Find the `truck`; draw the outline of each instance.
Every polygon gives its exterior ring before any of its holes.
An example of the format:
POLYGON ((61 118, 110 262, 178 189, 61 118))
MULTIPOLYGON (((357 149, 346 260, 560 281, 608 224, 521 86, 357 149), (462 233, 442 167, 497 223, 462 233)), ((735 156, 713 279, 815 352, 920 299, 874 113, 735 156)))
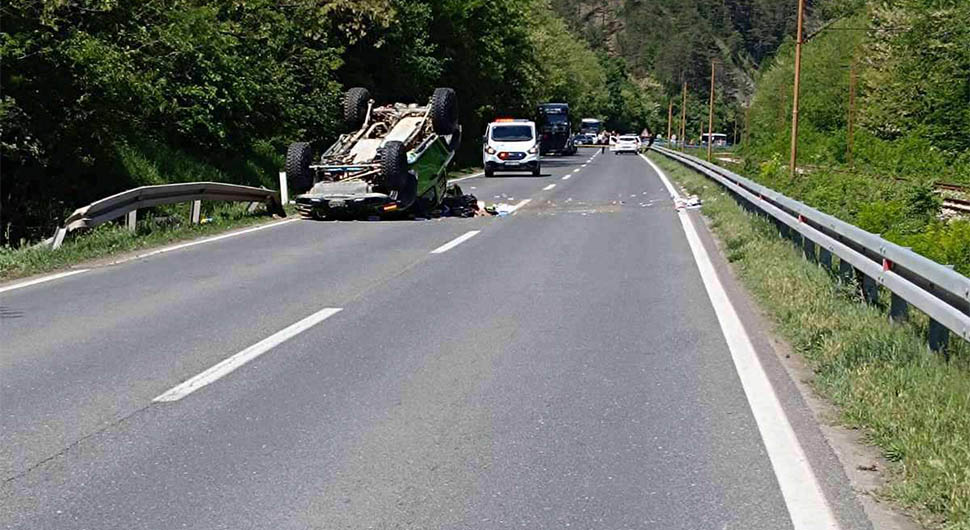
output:
POLYGON ((581 121, 580 132, 587 134, 598 135, 601 130, 601 121, 597 119, 593 118, 583 118, 581 121))
POLYGON ((565 154, 574 154, 577 150, 573 143, 568 103, 545 103, 538 105, 536 123, 540 137, 540 149, 542 154, 552 153, 565 154))

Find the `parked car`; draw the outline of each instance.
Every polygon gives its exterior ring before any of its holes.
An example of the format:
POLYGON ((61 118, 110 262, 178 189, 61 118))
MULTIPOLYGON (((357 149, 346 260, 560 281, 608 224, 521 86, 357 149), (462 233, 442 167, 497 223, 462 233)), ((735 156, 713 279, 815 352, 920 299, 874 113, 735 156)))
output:
POLYGON ((344 98, 344 117, 350 132, 344 134, 320 156, 318 163, 312 163, 312 151, 310 142, 293 143, 289 146, 286 158, 287 178, 298 187, 311 187, 309 192, 295 196, 296 207, 302 216, 315 218, 338 217, 405 211, 414 208, 434 208, 444 199, 447 186, 447 167, 459 146, 461 135, 455 90, 448 88, 437 88, 426 105, 398 103, 376 106, 366 89, 357 87, 349 90, 344 98))
POLYGON ((641 143, 639 137, 635 135, 621 135, 613 142, 611 144, 610 150, 616 155, 623 153, 628 153, 637 154, 639 151, 641 143))
POLYGON ((539 176, 541 171, 541 161, 540 146, 535 123, 524 119, 500 119, 488 124, 484 138, 483 153, 483 166, 486 177, 492 177, 496 171, 530 171, 535 176, 539 176))

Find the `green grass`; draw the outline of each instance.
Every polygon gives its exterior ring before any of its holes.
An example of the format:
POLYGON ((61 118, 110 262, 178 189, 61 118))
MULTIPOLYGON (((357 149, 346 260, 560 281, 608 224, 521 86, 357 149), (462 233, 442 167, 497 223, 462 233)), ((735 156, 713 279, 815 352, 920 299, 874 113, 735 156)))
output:
MULTIPOLYGON (((85 233, 76 232, 68 235, 62 247, 56 250, 38 247, 0 247, 0 282, 64 268, 91 260, 104 258, 122 253, 144 249, 178 241, 187 240, 228 230, 269 221, 270 217, 264 213, 247 213, 245 204, 216 203, 208 206, 203 202, 203 223, 198 225, 189 224, 189 204, 177 205, 140 212, 136 232, 131 232, 118 223, 105 223, 85 233)), ((288 214, 295 213, 288 209, 288 214)))
MULTIPOLYGON (((925 346, 927 319, 915 311, 908 324, 890 324, 885 305, 869 306, 861 303, 854 287, 838 282, 832 273, 804 259, 799 248, 780 236, 774 225, 762 217, 748 213, 717 184, 655 153, 649 154, 675 181, 704 200, 703 211, 743 283, 773 319, 778 331, 807 362, 814 372, 814 388, 839 408, 843 424, 864 431, 867 441, 880 448, 890 463, 888 483, 881 495, 903 507, 926 525, 951 530, 970 530, 970 344, 951 336, 948 361, 925 346)), ((883 292, 880 300, 888 301, 888 294, 883 292)))

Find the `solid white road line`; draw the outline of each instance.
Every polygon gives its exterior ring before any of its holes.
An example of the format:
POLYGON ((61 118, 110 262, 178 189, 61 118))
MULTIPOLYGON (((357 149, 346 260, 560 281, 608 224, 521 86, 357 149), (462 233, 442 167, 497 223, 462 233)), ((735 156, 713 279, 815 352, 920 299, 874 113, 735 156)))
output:
POLYGON ((431 251, 431 254, 438 254, 443 253, 455 247, 465 241, 477 235, 481 231, 477 230, 473 230, 466 233, 431 251))
POLYGON ((447 184, 450 184, 463 181, 469 179, 479 177, 484 175, 484 172, 479 172, 474 174, 462 177, 455 179, 448 180, 447 184))
POLYGON ((649 164, 654 171, 659 175, 662 182, 670 195, 671 199, 677 200, 681 198, 679 194, 666 176, 658 166, 644 154, 639 154, 640 157, 649 164))
POLYGON ((54 280, 71 276, 89 271, 91 269, 77 269, 79 270, 74 270, 41 277, 5 286, 0 288, 0 293, 22 288, 54 280))
POLYGON ((334 315, 342 310, 342 308, 324 308, 224 360, 201 373, 189 379, 155 398, 152 402, 168 402, 177 401, 197 390, 212 383, 282 343, 334 315))
MULTIPOLYGON (((790 424, 739 317, 722 285, 708 254, 687 211, 679 209, 678 214, 690 247, 718 320, 767 451, 795 530, 838 530, 839 526, 799 442, 790 424)), ((645 156, 641 155, 654 170, 674 198, 680 197, 661 169, 645 156)))
POLYGON ((568 175, 563 176, 561 180, 568 180, 572 175, 570 174, 566 174, 568 175))
MULTIPOLYGON (((249 233, 290 223, 300 219, 292 218, 220 235, 165 247, 148 252, 109 262, 108 265, 117 265, 173 251, 243 235, 249 233)), ((92 269, 78 269, 42 277, 6 286, 0 288, 0 293, 34 285, 87 272, 92 269)))
POLYGON ((556 184, 549 184, 543 188, 543 191, 547 191, 552 189, 556 187, 556 184))
POLYGON ((530 202, 531 202, 532 199, 524 199, 513 206, 509 211, 510 214, 515 212, 530 202))
POLYGON ((189 242, 174 245, 115 261, 110 263, 110 265, 116 265, 161 254, 230 238, 294 222, 300 220, 297 218, 291 218, 246 229, 189 242))

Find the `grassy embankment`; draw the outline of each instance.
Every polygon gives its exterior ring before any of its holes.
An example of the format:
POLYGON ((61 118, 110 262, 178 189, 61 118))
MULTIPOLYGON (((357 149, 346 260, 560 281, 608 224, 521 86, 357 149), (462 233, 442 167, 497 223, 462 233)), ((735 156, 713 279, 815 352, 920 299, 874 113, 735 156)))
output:
MULTIPOLYGON (((246 204, 220 203, 203 210, 203 223, 196 225, 189 223, 189 204, 172 205, 140 219, 134 232, 117 223, 106 223, 78 236, 69 235, 61 248, 54 250, 43 247, 24 247, 20 248, 0 247, 0 282, 60 269, 92 260, 102 259, 128 252, 146 249, 180 241, 189 240, 229 230, 266 222, 273 219, 263 212, 248 213, 246 204)), ((288 216, 296 212, 288 207, 288 216)))
POLYGON ((703 212, 741 280, 776 323, 777 330, 814 370, 814 388, 839 408, 843 424, 863 430, 868 441, 880 448, 890 462, 889 481, 882 495, 905 508, 928 526, 950 529, 970 529, 970 344, 951 338, 949 363, 926 347, 927 319, 914 310, 910 323, 893 325, 887 319, 887 293, 882 293, 880 305, 868 306, 861 303, 854 287, 839 283, 832 273, 807 261, 790 241, 780 237, 776 227, 764 218, 747 213, 725 191, 716 184, 659 155, 650 155, 677 183, 704 200, 703 212))

